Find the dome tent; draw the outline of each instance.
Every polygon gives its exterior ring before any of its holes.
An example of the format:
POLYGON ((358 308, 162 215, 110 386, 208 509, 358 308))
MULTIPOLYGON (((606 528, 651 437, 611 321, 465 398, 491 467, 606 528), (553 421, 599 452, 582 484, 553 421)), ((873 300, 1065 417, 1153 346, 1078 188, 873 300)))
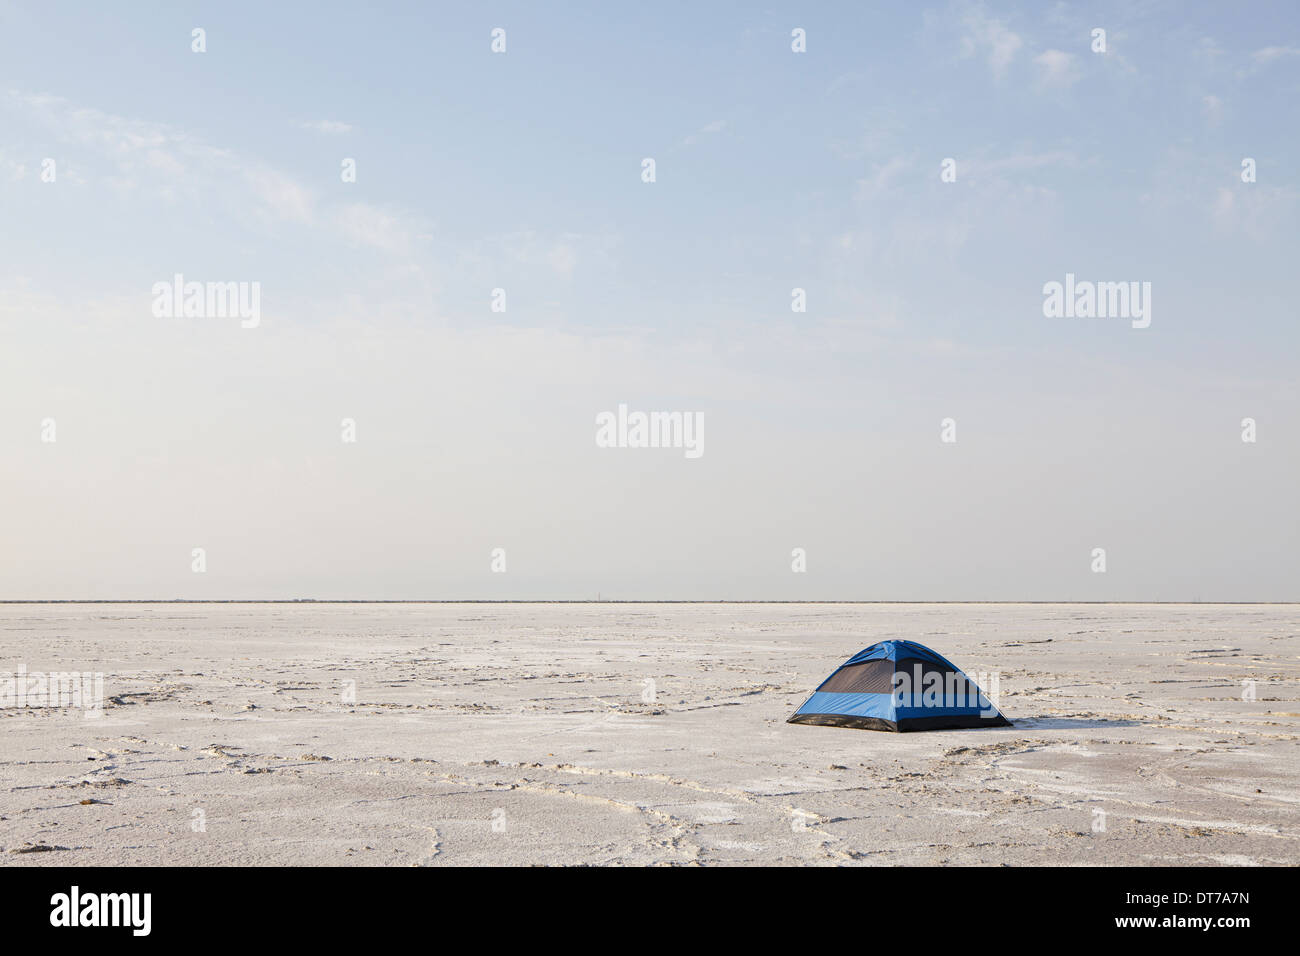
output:
POLYGON ((866 648, 845 661, 801 705, 787 722, 900 732, 927 730, 1010 726, 1009 722, 971 680, 947 659, 919 643, 889 639, 866 648))

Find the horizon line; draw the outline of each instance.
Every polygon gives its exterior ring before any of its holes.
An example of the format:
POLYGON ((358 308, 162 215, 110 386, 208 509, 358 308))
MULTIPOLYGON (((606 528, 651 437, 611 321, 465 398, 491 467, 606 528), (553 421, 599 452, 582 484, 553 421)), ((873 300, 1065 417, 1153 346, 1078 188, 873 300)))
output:
POLYGON ((390 599, 344 598, 246 599, 242 598, 212 599, 168 598, 162 599, 0 599, 0 605, 77 604, 810 604, 876 604, 885 605, 908 604, 937 604, 1124 605, 1297 605, 1300 601, 1280 600, 1054 600, 1030 599, 908 600, 902 599, 575 599, 536 598, 532 599, 390 599))

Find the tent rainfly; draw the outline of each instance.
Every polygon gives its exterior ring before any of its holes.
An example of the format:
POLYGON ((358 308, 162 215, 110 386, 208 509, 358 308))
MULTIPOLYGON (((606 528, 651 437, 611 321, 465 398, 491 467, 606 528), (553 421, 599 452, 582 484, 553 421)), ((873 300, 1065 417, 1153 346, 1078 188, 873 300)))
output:
POLYGON ((899 732, 944 729, 1002 727, 1011 725, 974 682, 948 660, 922 644, 901 640, 887 640, 863 649, 835 670, 803 703, 787 722, 899 732))

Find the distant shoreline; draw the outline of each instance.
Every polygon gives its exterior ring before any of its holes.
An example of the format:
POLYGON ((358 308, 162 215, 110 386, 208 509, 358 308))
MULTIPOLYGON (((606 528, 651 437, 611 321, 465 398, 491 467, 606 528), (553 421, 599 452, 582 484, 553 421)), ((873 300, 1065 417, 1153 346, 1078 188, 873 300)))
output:
POLYGON ((165 599, 0 599, 0 605, 120 604, 442 604, 702 604, 845 605, 1078 605, 1107 605, 1111 606, 1134 605, 1276 606, 1300 605, 1300 601, 1253 600, 1225 601, 1184 600, 1138 601, 1036 600, 913 600, 845 599, 823 600, 774 599, 447 599, 192 599, 171 598, 165 599))

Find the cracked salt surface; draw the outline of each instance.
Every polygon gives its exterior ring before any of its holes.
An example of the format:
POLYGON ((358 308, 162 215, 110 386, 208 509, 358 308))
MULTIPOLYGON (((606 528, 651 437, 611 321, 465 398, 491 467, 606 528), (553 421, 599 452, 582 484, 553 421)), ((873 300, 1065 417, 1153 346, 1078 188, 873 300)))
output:
POLYGON ((165 605, 115 616, 94 605, 0 605, 0 656, 36 669, 104 671, 108 702, 97 721, 71 710, 0 708, 0 848, 8 865, 225 864, 423 865, 464 864, 1278 864, 1300 864, 1300 664, 1294 607, 1130 605, 1059 605, 165 605), (887 637, 921 639, 969 671, 998 672, 1010 728, 900 735, 785 724, 785 718, 834 667, 860 648, 887 637), (1241 699, 1245 680, 1257 681, 1255 700, 1241 699))

